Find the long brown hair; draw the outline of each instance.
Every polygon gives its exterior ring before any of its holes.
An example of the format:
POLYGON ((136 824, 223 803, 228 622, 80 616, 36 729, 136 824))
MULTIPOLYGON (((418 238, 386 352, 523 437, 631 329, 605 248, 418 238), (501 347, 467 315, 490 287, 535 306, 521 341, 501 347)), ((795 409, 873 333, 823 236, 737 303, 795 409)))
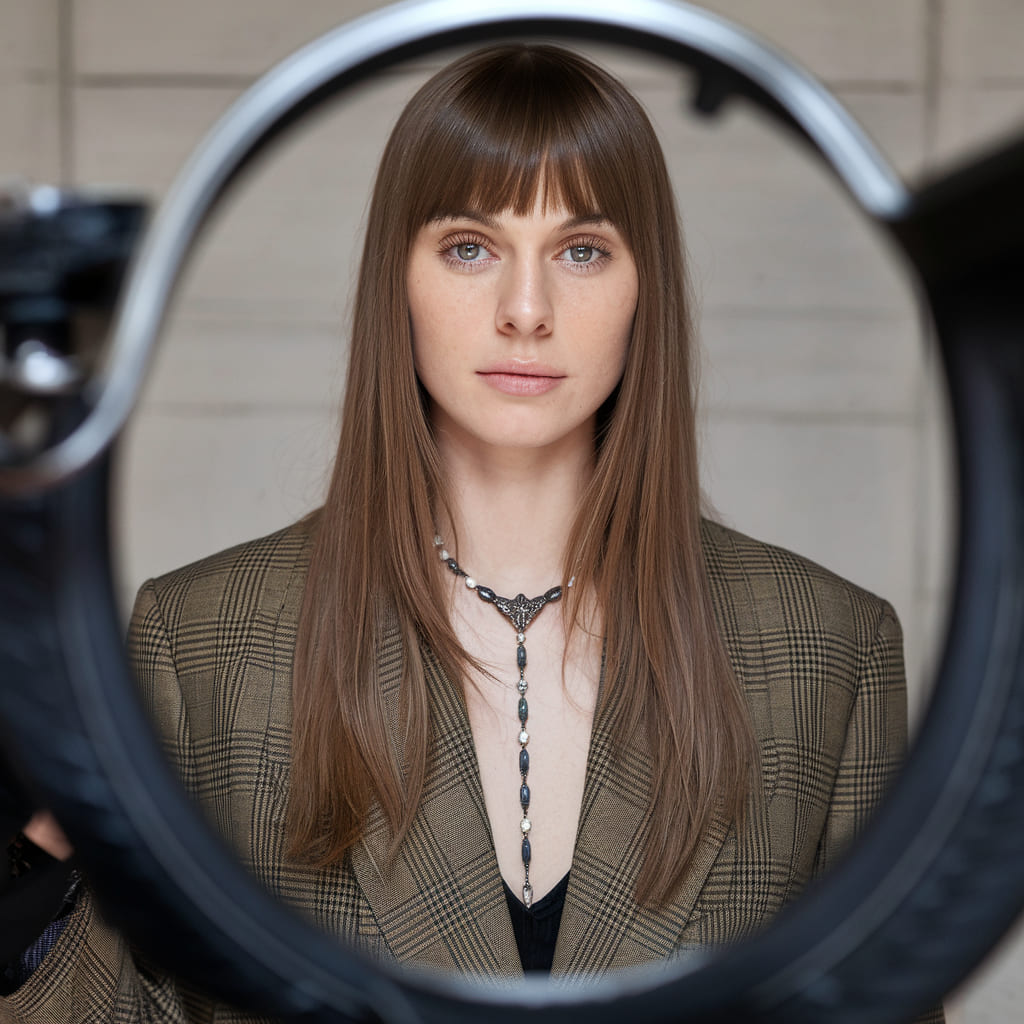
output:
MULTIPOLYGON (((453 62, 424 84, 401 114, 382 157, 371 205, 358 284, 341 436, 329 492, 318 519, 295 656, 293 764, 288 823, 291 853, 321 866, 339 861, 358 839, 372 801, 378 802, 392 829, 394 853, 407 833, 422 793, 431 722, 419 644, 428 645, 452 681, 462 681, 469 661, 448 620, 432 540, 437 513, 447 505, 443 472, 413 365, 406 273, 412 241, 424 223, 461 210, 528 214, 538 200, 558 202, 574 215, 601 214, 623 234, 637 264, 640 291, 623 379, 600 413, 595 470, 579 509, 563 564, 576 567, 575 595, 595 594, 606 625, 605 681, 598 713, 611 700, 621 737, 646 732, 654 768, 650 832, 636 897, 642 902, 663 903, 682 878, 716 809, 738 817, 746 801, 755 748, 747 712, 716 627, 701 550, 690 323, 680 234, 673 195, 659 144, 644 111, 623 85, 589 61, 558 47, 516 44, 487 48, 453 62), (378 677, 380 645, 385 632, 397 628, 404 648, 401 750, 388 735, 378 677)), ((567 628, 582 627, 579 599, 567 606, 567 628)))

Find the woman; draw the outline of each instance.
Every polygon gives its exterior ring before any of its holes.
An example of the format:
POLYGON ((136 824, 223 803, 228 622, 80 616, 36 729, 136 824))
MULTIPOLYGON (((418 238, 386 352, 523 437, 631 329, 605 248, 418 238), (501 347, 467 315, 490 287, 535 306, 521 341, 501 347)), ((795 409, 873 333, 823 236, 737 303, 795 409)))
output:
MULTIPOLYGON (((461 58, 427 82, 403 112, 381 159, 359 279, 341 439, 325 506, 302 523, 147 583, 137 601, 130 642, 138 678, 185 783, 264 883, 324 927, 387 959, 441 969, 512 977, 531 968, 574 979, 741 938, 758 929, 839 855, 889 785, 903 751, 905 719, 900 629, 888 605, 802 559, 701 520, 693 412, 691 333, 676 213, 662 155, 645 113, 617 80, 564 49, 502 45, 461 58)), ((46 963, 10 997, 9 1006, 36 1020, 66 997, 68 968, 98 1014, 207 1020, 210 1004, 134 958, 81 895, 46 963)))

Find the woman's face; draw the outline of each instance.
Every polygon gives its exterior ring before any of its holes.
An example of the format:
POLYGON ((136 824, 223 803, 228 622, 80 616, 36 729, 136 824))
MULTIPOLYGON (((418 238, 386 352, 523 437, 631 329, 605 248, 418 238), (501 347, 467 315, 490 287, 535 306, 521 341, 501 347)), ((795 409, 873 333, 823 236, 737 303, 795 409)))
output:
POLYGON ((431 415, 440 446, 460 445, 481 456, 494 449, 552 449, 582 444, 593 451, 595 414, 621 379, 637 302, 638 280, 634 259, 619 231, 604 219, 578 219, 561 208, 538 208, 525 217, 507 213, 490 216, 469 210, 426 224, 414 239, 408 269, 408 287, 416 371, 431 400, 431 415))

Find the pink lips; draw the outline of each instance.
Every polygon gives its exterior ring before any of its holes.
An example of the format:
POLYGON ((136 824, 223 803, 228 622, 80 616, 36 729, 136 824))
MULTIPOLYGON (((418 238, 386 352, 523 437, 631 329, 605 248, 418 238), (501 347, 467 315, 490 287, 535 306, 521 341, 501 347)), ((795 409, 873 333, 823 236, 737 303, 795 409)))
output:
POLYGON ((514 396, 537 396, 547 393, 559 385, 564 376, 547 367, 537 365, 521 366, 514 364, 503 364, 478 373, 489 386, 502 393, 514 396))

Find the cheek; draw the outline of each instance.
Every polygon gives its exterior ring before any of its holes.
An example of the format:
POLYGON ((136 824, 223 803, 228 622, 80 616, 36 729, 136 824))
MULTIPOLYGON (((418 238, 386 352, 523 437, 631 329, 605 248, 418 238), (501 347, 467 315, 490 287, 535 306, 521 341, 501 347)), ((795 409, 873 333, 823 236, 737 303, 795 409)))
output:
POLYGON ((606 369, 602 382, 607 398, 620 383, 625 370, 627 359, 633 336, 633 332, 636 316, 636 294, 627 293, 615 307, 607 310, 607 331, 603 356, 603 363, 606 369))
POLYGON ((465 361, 465 354, 460 351, 457 341, 460 333, 447 314, 445 303, 435 300, 410 306, 413 369, 420 384, 434 401, 440 400, 458 378, 465 361))
POLYGON ((636 315, 638 296, 635 288, 626 291, 612 309, 608 311, 608 323, 611 327, 608 342, 608 359, 611 364, 617 366, 617 380, 624 370, 628 352, 632 339, 636 315))
POLYGON ((419 373, 424 363, 429 363, 438 346, 439 336, 438 310, 436 301, 431 301, 431 290, 422 280, 410 279, 408 289, 409 312, 414 364, 419 373))

